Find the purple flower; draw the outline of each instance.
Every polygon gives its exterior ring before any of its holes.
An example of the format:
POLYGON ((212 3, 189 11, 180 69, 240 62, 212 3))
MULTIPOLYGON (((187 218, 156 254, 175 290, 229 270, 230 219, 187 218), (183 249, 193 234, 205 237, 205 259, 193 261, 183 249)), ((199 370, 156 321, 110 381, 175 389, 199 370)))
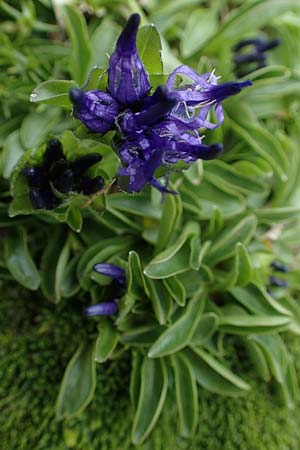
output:
POLYGON ((139 192, 148 182, 163 192, 169 192, 167 184, 162 186, 155 176, 156 170, 161 166, 176 164, 180 160, 190 163, 199 159, 212 159, 218 156, 222 148, 221 144, 203 145, 198 129, 202 127, 213 129, 220 125, 224 119, 222 103, 225 99, 240 92, 244 88, 251 85, 251 81, 226 83, 218 85, 216 76, 212 73, 200 75, 187 66, 182 65, 171 73, 165 86, 159 86, 151 96, 148 75, 137 52, 136 39, 140 19, 138 14, 132 14, 117 41, 116 48, 109 61, 108 78, 108 92, 98 91, 83 92, 79 89, 72 89, 69 94, 74 107, 74 116, 83 122, 90 130, 100 133, 115 129, 117 133, 117 146, 123 166, 119 171, 119 175, 129 177, 129 187, 132 192, 139 192), (215 110, 217 120, 214 124, 207 119, 211 109, 215 110), (191 79, 187 84, 177 84, 177 77, 191 79))
POLYGON ((98 304, 90 305, 89 307, 85 308, 84 313, 87 316, 99 316, 97 315, 103 316, 112 315, 116 313, 118 309, 117 299, 112 301, 99 303, 98 304))
POLYGON ((125 270, 118 266, 112 264, 104 263, 98 263, 93 266, 93 270, 99 274, 104 275, 110 277, 118 282, 120 286, 125 286, 126 282, 125 270))

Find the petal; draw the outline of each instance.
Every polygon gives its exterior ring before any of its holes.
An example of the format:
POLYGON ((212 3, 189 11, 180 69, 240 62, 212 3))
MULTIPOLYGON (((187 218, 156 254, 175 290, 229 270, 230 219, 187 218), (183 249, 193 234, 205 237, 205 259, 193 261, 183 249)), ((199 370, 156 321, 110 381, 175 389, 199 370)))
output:
POLYGON ((70 98, 74 106, 73 110, 74 116, 80 120, 86 127, 95 132, 104 133, 113 129, 115 125, 114 121, 119 112, 120 109, 118 104, 110 94, 102 91, 95 90, 84 92, 76 88, 70 89, 70 98))
POLYGON ((104 302, 92 305, 91 305, 84 310, 84 314, 87 316, 99 316, 97 315, 103 316, 112 315, 116 313, 118 309, 118 306, 116 301, 112 301, 110 302, 104 302))
POLYGON ((142 62, 138 55, 136 47, 136 37, 140 19, 139 14, 133 14, 129 19, 122 32, 117 42, 115 51, 110 57, 108 74, 109 88, 110 94, 121 104, 125 106, 131 105, 140 100, 146 95, 150 88, 149 79, 142 62))

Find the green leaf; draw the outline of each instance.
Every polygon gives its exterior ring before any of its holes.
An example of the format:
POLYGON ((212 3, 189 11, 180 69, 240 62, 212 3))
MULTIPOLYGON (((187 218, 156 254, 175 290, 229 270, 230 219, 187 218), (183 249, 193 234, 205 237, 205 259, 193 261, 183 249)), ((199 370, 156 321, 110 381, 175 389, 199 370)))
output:
POLYGON ((66 28, 72 44, 71 68, 70 68, 73 79, 79 84, 83 84, 87 76, 91 61, 91 54, 92 56, 90 41, 88 33, 88 29, 83 15, 77 7, 70 5, 64 5, 62 8, 63 16, 66 28))
POLYGON ((250 357, 252 360, 260 377, 265 381, 268 382, 271 380, 271 376, 269 368, 264 354, 262 351, 260 346, 253 340, 251 336, 249 336, 245 341, 250 357))
POLYGON ((14 278, 23 286, 31 290, 37 290, 40 284, 40 277, 35 264, 28 249, 27 238, 25 229, 20 226, 16 227, 13 227, 8 230, 4 240, 4 257, 8 269, 14 278))
POLYGON ((58 419, 69 418, 80 414, 92 400, 96 385, 96 371, 94 359, 94 347, 93 343, 88 345, 81 345, 72 358, 67 366, 62 382, 59 393, 56 408, 56 414, 58 419))
POLYGON ((189 437, 193 435, 196 429, 198 421, 198 396, 195 376, 191 366, 180 352, 178 354, 172 355, 171 359, 175 377, 175 386, 177 406, 179 414, 180 426, 180 432, 183 437, 189 437))
POLYGON ((250 386, 230 371, 226 366, 221 363, 211 355, 203 350, 198 349, 187 349, 183 350, 183 353, 191 365, 193 369, 197 383, 206 389, 221 395, 237 396, 242 394, 246 391, 250 389, 250 386))
POLYGON ((192 346, 196 346, 201 345, 207 341, 214 334, 218 327, 219 321, 218 316, 214 313, 210 312, 204 314, 200 319, 197 326, 195 331, 191 339, 190 344, 192 346))
POLYGON ((132 359, 130 379, 130 386, 129 388, 131 404, 132 404, 135 411, 136 411, 138 403, 140 390, 141 386, 141 373, 142 359, 142 355, 140 351, 133 351, 132 354, 132 359))
POLYGON ((173 305, 172 298, 169 292, 166 288, 161 280, 155 280, 147 279, 146 283, 153 308, 155 315, 160 325, 166 324, 173 311, 173 305))
POLYGON ((236 247, 236 256, 238 260, 238 274, 237 285, 242 286, 246 285, 250 282, 252 274, 252 267, 250 259, 247 250, 243 244, 242 243, 238 243, 236 247))
POLYGON ((174 300, 178 305, 182 307, 185 306, 186 302, 186 294, 184 286, 176 277, 169 277, 171 278, 164 279, 163 282, 166 288, 171 295, 174 300))
POLYGON ((197 224, 189 223, 174 244, 158 255, 152 260, 149 263, 144 270, 144 274, 148 277, 154 279, 161 279, 170 277, 183 272, 190 268, 190 255, 191 251, 190 246, 190 237, 196 235, 199 233, 197 224))
POLYGON ((167 246, 171 239, 173 234, 177 227, 180 221, 182 213, 182 204, 180 196, 176 195, 168 194, 164 203, 162 216, 159 227, 156 248, 156 252, 160 252, 167 246))
POLYGON ((99 325, 99 334, 96 341, 95 350, 95 362, 101 363, 107 360, 113 352, 118 342, 119 337, 115 327, 113 326, 112 322, 107 319, 102 319, 99 325))
POLYGON ((235 287, 230 290, 231 295, 240 303, 247 309, 251 312, 255 314, 262 315, 273 315, 278 314, 285 315, 289 317, 292 315, 289 309, 276 300, 271 297, 268 293, 264 287, 253 285, 255 284, 250 284, 246 287, 235 287))
POLYGON ((147 71, 152 74, 157 74, 163 73, 163 67, 161 55, 162 50, 160 38, 159 34, 156 27, 152 25, 146 25, 140 28, 139 29, 137 35, 137 49, 140 57, 147 71))
POLYGON ((2 169, 3 176, 5 179, 9 179, 14 168, 20 158, 24 153, 24 149, 20 142, 19 130, 15 130, 8 136, 4 142, 3 146, 2 161, 1 160, 2 165, 1 169, 2 169))
POLYGON ((166 328, 156 325, 144 325, 142 326, 136 326, 132 329, 124 333, 120 337, 120 341, 125 344, 132 346, 137 346, 141 347, 148 346, 152 345, 154 341, 156 341, 162 332, 166 328))
POLYGON ((21 144, 25 149, 29 149, 33 147, 36 147, 43 143, 52 129, 59 119, 60 111, 53 107, 52 109, 41 112, 34 112, 27 115, 22 123, 20 130, 20 140, 21 144))
POLYGON ((289 317, 281 316, 252 316, 245 314, 241 315, 226 315, 220 316, 220 330, 227 333, 232 334, 269 333, 276 331, 280 331, 286 329, 289 324, 291 320, 289 317))
POLYGON ((234 254, 235 250, 235 243, 240 242, 246 244, 250 242, 254 234, 256 227, 256 217, 253 215, 249 215, 236 224, 232 226, 228 225, 222 233, 216 239, 213 243, 204 259, 204 262, 212 266, 216 264, 221 261, 225 260, 234 254))
POLYGON ((122 28, 117 24, 108 16, 103 18, 100 24, 95 30, 92 35, 90 40, 91 44, 92 54, 92 66, 96 65, 104 68, 108 66, 108 55, 111 55, 114 49, 115 44, 122 28))
POLYGON ((72 109, 72 105, 69 98, 69 93, 70 89, 78 87, 78 85, 72 80, 50 80, 42 83, 35 88, 30 96, 30 101, 34 103, 41 103, 53 105, 60 107, 63 107, 68 109, 72 109))
POLYGON ((272 19, 283 14, 284 13, 290 11, 290 9, 299 7, 299 3, 298 0, 251 0, 253 1, 243 3, 240 8, 233 9, 221 26, 213 39, 209 43, 207 51, 220 49, 224 41, 228 46, 241 39, 249 32, 261 28, 272 19))
POLYGON ((217 29, 217 18, 214 11, 207 9, 201 8, 203 9, 194 9, 190 16, 182 35, 180 43, 181 51, 183 58, 189 57, 195 53, 209 38, 213 36, 217 29))
POLYGON ((164 359, 159 359, 155 360, 145 357, 141 369, 141 382, 139 398, 137 409, 133 425, 132 434, 132 441, 134 445, 141 444, 151 432, 157 421, 165 403, 168 385, 168 374, 164 359))
POLYGON ((177 320, 168 328, 160 336, 154 343, 149 350, 148 355, 151 358, 156 358, 171 354, 178 351, 188 345, 197 327, 205 306, 206 296, 204 288, 200 288, 189 302, 177 320))
POLYGON ((71 242, 67 239, 64 245, 58 258, 55 273, 55 282, 54 287, 55 297, 55 301, 58 302, 61 300, 61 288, 62 282, 65 276, 65 272, 68 261, 69 261, 71 248, 70 243, 71 242))
POLYGON ((68 251, 65 243, 65 239, 64 230, 57 227, 53 230, 53 234, 50 241, 48 242, 42 255, 41 264, 41 286, 43 294, 47 299, 53 302, 59 301, 60 297, 60 292, 58 298, 56 297, 59 284, 59 281, 57 281, 57 277, 61 277, 60 273, 57 269, 59 260, 61 261, 61 265, 65 263, 65 256, 68 251), (62 248, 64 249, 62 253, 62 248))

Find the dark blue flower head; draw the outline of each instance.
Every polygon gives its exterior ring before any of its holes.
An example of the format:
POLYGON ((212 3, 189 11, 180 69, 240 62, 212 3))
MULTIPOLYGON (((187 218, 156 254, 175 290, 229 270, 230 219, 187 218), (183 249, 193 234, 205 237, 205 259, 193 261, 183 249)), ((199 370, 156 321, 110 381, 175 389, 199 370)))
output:
POLYGON ((112 300, 114 301, 104 302, 100 303, 91 305, 89 307, 85 308, 84 313, 87 316, 105 316, 112 315, 116 313, 118 309, 118 300, 112 300))
POLYGON ((171 73, 165 86, 159 86, 151 96, 148 75, 137 52, 136 39, 140 19, 138 14, 132 14, 117 41, 115 52, 110 57, 108 73, 108 92, 96 91, 83 92, 78 89, 72 89, 70 95, 74 108, 74 115, 90 129, 100 133, 113 129, 117 131, 117 148, 123 165, 118 175, 129 177, 129 189, 134 192, 139 192, 148 182, 163 192, 169 192, 167 184, 162 185, 155 177, 156 170, 161 166, 174 164, 181 160, 188 163, 201 159, 214 159, 222 149, 222 144, 204 145, 198 130, 201 127, 212 129, 220 125, 224 119, 222 103, 225 99, 240 92, 244 88, 251 85, 251 81, 226 83, 218 85, 216 76, 211 72, 200 75, 187 66, 182 65, 171 73), (216 123, 210 122, 207 117, 213 108, 216 114, 216 123), (187 84, 176 82, 178 76, 182 79, 187 78, 191 81, 187 84))
POLYGON ((115 52, 111 56, 109 61, 108 82, 109 92, 120 104, 129 106, 142 99, 147 94, 151 87, 147 73, 137 52, 136 43, 136 38, 140 20, 139 14, 132 14, 129 19, 117 41, 115 52))
POLYGON ((118 266, 112 264, 104 263, 98 263, 93 266, 93 270, 99 274, 107 276, 117 281, 120 286, 125 286, 126 282, 126 279, 125 270, 118 266))

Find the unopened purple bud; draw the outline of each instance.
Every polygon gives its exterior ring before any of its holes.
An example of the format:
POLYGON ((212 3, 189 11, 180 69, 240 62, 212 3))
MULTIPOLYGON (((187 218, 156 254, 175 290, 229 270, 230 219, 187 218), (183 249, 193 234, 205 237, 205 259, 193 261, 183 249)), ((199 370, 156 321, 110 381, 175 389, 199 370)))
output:
POLYGON ((43 209, 50 210, 54 209, 55 205, 55 199, 51 192, 46 190, 43 190, 35 189, 34 188, 30 190, 29 195, 32 206, 36 209, 43 209))
POLYGON ((284 288, 288 287, 288 283, 284 280, 276 277, 274 276, 270 276, 269 278, 269 282, 271 286, 277 287, 281 287, 284 288))
POLYGON ((50 139, 47 143, 46 150, 43 157, 43 166, 47 169, 49 169, 53 163, 59 160, 64 158, 64 155, 63 155, 61 142, 57 139, 50 139))
POLYGON ((146 95, 150 88, 149 79, 142 62, 137 52, 136 43, 136 39, 140 18, 139 14, 132 14, 128 20, 117 42, 115 51, 110 57, 108 74, 109 88, 110 93, 121 105, 128 106, 140 100, 146 95))
POLYGON ((278 261, 274 261, 269 265, 276 271, 282 272, 285 273, 289 272, 289 268, 284 264, 278 261))
POLYGON ((116 313, 118 309, 118 305, 116 301, 112 301, 108 302, 104 302, 92 305, 88 306, 90 307, 85 308, 84 313, 87 316, 105 316, 112 315, 116 313))
POLYGON ((22 173, 26 178, 30 187, 37 188, 39 188, 47 182, 46 174, 42 167, 26 167, 22 169, 22 173))
POLYGON ((264 53, 254 52, 255 53, 239 54, 238 54, 234 56, 234 60, 235 64, 241 64, 254 62, 258 62, 265 63, 266 61, 266 56, 264 53))
POLYGON ((104 133, 114 128, 114 121, 119 112, 119 105, 109 93, 95 90, 84 92, 76 88, 70 89, 70 98, 73 104, 74 109, 73 110, 74 116, 80 120, 84 125, 92 131, 100 133, 104 133))
POLYGON ((126 282, 125 270, 118 266, 112 264, 104 263, 98 263, 93 266, 93 270, 102 275, 108 276, 116 280, 120 285, 124 286, 126 282))

